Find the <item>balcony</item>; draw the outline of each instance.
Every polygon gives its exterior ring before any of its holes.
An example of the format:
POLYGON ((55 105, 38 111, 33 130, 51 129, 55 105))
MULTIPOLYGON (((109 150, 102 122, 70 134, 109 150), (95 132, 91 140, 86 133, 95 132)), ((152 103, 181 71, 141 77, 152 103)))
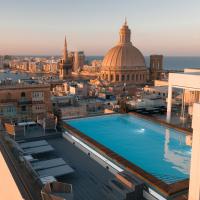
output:
POLYGON ((26 98, 22 98, 18 100, 18 104, 21 105, 27 105, 32 104, 32 101, 26 98))
POLYGON ((38 101, 34 100, 33 99, 32 104, 45 104, 44 100, 36 100, 38 101))
POLYGON ((4 104, 11 103, 17 103, 17 100, 15 99, 2 99, 1 98, 0 103, 4 104))

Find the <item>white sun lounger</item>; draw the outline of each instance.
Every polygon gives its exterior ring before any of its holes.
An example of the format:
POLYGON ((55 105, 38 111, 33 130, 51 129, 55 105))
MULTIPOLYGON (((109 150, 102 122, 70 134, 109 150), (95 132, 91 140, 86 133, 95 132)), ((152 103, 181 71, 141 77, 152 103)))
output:
POLYGON ((67 163, 61 158, 56 158, 54 159, 53 159, 41 161, 36 162, 32 163, 32 166, 34 170, 40 170, 50 168, 59 166, 64 165, 67 163))
POLYGON ((42 170, 38 170, 37 172, 40 177, 40 178, 48 176, 58 177, 61 176, 73 173, 75 171, 68 165, 62 165, 64 166, 60 166, 46 169, 42 170))
POLYGON ((54 148, 50 145, 45 145, 47 146, 42 146, 30 148, 24 149, 24 153, 29 154, 35 154, 44 153, 52 151, 54 151, 54 148))
POLYGON ((38 141, 34 141, 30 142, 20 143, 19 146, 24 149, 26 148, 30 148, 35 147, 48 145, 48 142, 45 140, 40 140, 38 141))

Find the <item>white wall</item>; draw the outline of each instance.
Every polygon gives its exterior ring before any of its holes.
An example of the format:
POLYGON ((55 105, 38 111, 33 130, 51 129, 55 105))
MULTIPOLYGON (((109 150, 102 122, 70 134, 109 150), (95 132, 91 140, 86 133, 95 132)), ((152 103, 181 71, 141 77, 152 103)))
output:
POLYGON ((8 167, 1 152, 0 153, 0 199, 3 200, 23 200, 23 199, 16 184, 8 167))
POLYGON ((189 200, 199 200, 200 198, 200 122, 200 104, 195 103, 194 105, 193 114, 192 126, 193 130, 192 150, 191 164, 190 175, 189 195, 189 200))

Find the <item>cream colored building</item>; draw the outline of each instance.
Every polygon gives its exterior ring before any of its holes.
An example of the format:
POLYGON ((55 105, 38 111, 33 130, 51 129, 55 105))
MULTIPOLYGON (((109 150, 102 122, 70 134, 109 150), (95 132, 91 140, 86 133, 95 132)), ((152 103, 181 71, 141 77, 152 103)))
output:
POLYGON ((168 87, 166 86, 145 86, 144 89, 144 93, 150 95, 155 95, 161 98, 166 99, 168 94, 168 87))
POLYGON ((120 28, 119 36, 120 34, 120 39, 117 45, 110 49, 105 56, 102 63, 101 74, 101 79, 105 80, 111 84, 122 84, 126 83, 127 87, 131 85, 131 86, 146 83, 147 77, 147 70, 144 57, 140 51, 139 49, 132 45, 131 38, 131 31, 128 26, 126 20, 125 22, 121 29, 120 28))
POLYGON ((45 63, 43 66, 43 71, 46 73, 52 73, 56 74, 58 71, 59 66, 58 62, 52 61, 51 62, 45 63))
POLYGON ((78 96, 87 97, 88 95, 88 88, 89 90, 88 85, 88 83, 80 82, 81 83, 77 83, 69 86, 69 90, 70 94, 73 94, 78 96))
POLYGON ((154 86, 168 86, 168 80, 154 80, 154 86))

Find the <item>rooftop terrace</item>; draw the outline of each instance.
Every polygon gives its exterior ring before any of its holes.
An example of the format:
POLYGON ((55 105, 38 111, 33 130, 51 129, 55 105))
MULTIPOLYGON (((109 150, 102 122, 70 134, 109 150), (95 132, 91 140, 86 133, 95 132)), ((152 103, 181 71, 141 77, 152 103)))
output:
POLYGON ((48 139, 47 142, 55 148, 55 152, 58 156, 63 158, 75 171, 75 173, 69 176, 63 177, 58 180, 60 181, 72 184, 73 187, 74 197, 75 200, 92 200, 120 199, 118 193, 109 186, 109 180, 115 177, 110 172, 104 168, 95 161, 72 144, 66 140, 62 138, 55 138, 53 139, 48 139))

